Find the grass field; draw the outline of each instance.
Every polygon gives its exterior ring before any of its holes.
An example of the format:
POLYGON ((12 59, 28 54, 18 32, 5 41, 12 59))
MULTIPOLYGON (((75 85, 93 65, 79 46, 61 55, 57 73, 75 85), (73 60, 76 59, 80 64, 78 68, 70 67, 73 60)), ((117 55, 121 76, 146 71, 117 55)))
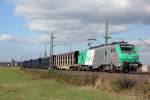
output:
POLYGON ((57 82, 53 80, 48 80, 44 79, 34 80, 32 79, 32 75, 29 75, 25 72, 19 69, 7 68, 0 68, 0 100, 129 100, 129 98, 127 97, 122 96, 110 93, 104 92, 99 90, 91 89, 84 87, 80 87, 72 86, 62 83, 57 82))

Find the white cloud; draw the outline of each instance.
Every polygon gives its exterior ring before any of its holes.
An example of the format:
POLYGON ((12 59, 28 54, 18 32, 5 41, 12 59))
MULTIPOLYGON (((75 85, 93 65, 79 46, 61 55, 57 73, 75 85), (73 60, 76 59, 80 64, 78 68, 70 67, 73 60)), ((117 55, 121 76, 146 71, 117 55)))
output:
POLYGON ((44 34, 42 35, 40 35, 32 37, 25 38, 25 39, 26 40, 21 42, 32 44, 44 44, 42 43, 46 44, 44 43, 49 43, 50 39, 50 35, 44 34))
POLYGON ((10 2, 14 4, 16 8, 15 11, 16 16, 22 16, 29 19, 30 21, 28 24, 28 28, 33 31, 38 32, 46 33, 50 32, 54 32, 56 36, 63 37, 58 40, 69 37, 73 39, 75 38, 78 39, 77 36, 81 36, 82 35, 81 39, 88 38, 89 38, 90 34, 97 35, 97 33, 104 33, 104 25, 107 18, 109 19, 111 26, 109 30, 111 34, 112 33, 124 31, 126 31, 129 25, 140 22, 140 23, 145 24, 150 24, 150 10, 149 12, 150 2, 147 0, 134 0, 134 2, 130 0, 56 0, 9 0, 10 2))
POLYGON ((4 42, 2 43, 6 42, 4 43, 11 42, 12 43, 23 44, 21 43, 26 44, 37 44, 48 43, 50 39, 50 35, 44 34, 30 37, 23 37, 19 36, 21 37, 18 36, 5 34, 0 34, 0 42, 4 42))
POLYGON ((115 7, 119 9, 122 8, 127 8, 129 4, 129 1, 127 0, 114 0, 114 2, 112 2, 115 7))
POLYGON ((140 39, 140 38, 129 42, 136 45, 137 45, 141 47, 150 47, 150 38, 145 40, 146 39, 140 39))
POLYGON ((9 42, 17 40, 15 39, 17 38, 11 35, 4 34, 0 34, 0 42, 9 42))

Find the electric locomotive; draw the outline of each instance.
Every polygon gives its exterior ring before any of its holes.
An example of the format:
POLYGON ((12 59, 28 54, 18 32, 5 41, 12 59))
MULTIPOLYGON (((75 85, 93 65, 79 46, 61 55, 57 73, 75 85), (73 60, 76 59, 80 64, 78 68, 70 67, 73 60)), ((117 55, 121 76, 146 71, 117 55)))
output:
POLYGON ((105 71, 122 71, 126 72, 131 71, 135 71, 140 67, 142 66, 141 61, 140 63, 139 56, 138 47, 137 47, 134 45, 130 44, 126 42, 115 42, 107 45, 103 45, 91 48, 88 50, 84 50, 79 52, 78 60, 78 64, 82 66, 82 67, 86 67, 88 70, 89 68, 93 70, 94 69, 105 71))

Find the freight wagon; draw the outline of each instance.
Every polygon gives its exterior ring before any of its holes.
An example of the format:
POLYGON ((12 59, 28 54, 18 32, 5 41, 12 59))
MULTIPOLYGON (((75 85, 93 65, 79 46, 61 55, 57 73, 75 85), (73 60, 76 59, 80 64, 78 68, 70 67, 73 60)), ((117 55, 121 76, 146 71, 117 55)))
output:
POLYGON ((63 54, 55 55, 53 59, 54 61, 54 67, 58 69, 70 69, 74 66, 77 66, 78 61, 78 57, 79 51, 76 51, 72 52, 63 54))

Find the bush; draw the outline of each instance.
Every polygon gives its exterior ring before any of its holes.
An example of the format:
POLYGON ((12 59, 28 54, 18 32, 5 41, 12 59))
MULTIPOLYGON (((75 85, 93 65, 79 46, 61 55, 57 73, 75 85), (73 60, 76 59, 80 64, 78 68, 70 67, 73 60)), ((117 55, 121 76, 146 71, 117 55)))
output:
POLYGON ((136 84, 137 82, 135 80, 127 78, 122 78, 115 80, 113 83, 113 88, 114 90, 119 92, 120 91, 127 89, 129 89, 133 88, 136 84))

